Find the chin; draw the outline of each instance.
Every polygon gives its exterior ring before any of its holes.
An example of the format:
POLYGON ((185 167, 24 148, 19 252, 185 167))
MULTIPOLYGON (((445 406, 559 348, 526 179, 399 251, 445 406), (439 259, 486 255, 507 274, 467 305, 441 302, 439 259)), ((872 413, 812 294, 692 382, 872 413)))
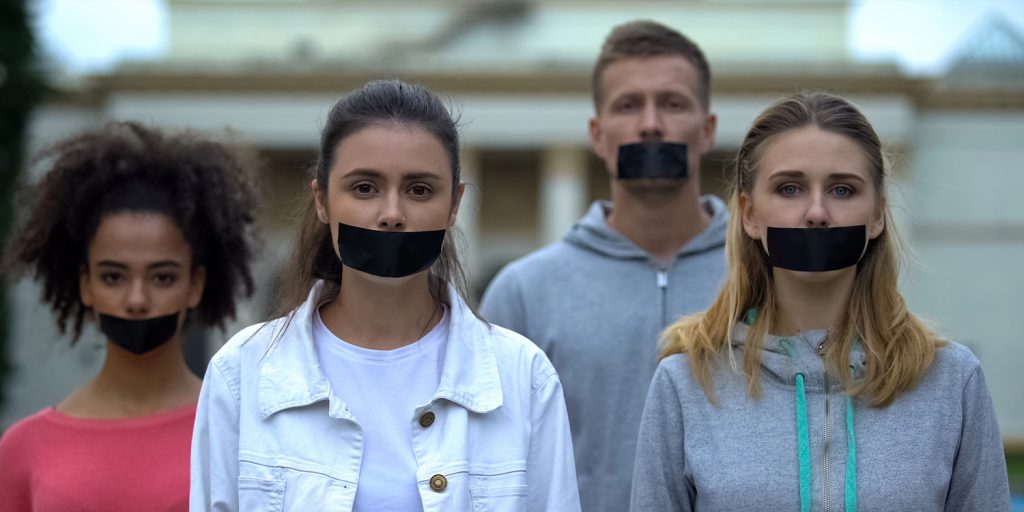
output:
POLYGON ((810 284, 824 284, 838 281, 848 276, 853 275, 856 271, 856 265, 846 268, 829 271, 816 272, 800 271, 778 268, 773 269, 777 276, 784 275, 793 281, 810 284))
POLYGON ((415 280, 422 275, 425 277, 429 269, 403 277, 383 277, 371 274, 347 267, 344 268, 354 276, 358 276, 358 279, 370 282, 380 286, 400 286, 415 280))
POLYGON ((660 194, 665 195, 675 194, 689 182, 685 179, 645 178, 642 179, 618 180, 624 189, 632 194, 641 196, 658 195, 660 194))

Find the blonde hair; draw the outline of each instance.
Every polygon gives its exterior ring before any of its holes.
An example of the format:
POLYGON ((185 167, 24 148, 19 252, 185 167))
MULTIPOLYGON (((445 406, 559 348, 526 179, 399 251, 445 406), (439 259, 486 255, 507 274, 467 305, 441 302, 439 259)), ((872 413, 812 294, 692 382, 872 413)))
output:
MULTIPOLYGON (((846 99, 823 92, 802 92, 773 104, 756 119, 741 146, 735 162, 735 175, 729 195, 729 220, 726 245, 727 279, 714 303, 703 313, 683 318, 667 328, 661 337, 661 358, 677 353, 688 353, 692 374, 702 385, 709 399, 715 402, 710 372, 725 356, 734 368, 739 369, 730 346, 735 324, 751 308, 758 312, 745 341, 742 370, 747 379, 748 394, 755 398, 759 396, 760 347, 765 333, 770 333, 778 320, 771 270, 759 242, 747 236, 742 227, 739 199, 741 193, 750 194, 757 172, 756 164, 768 140, 788 130, 811 126, 847 137, 862 147, 872 167, 873 183, 884 201, 887 167, 878 136, 862 113, 846 99)), ((889 405, 899 393, 912 388, 920 379, 932 362, 936 349, 945 343, 908 309, 898 289, 899 243, 888 207, 883 201, 885 225, 881 234, 871 242, 857 267, 848 309, 838 326, 830 331, 824 355, 827 369, 852 395, 866 397, 874 407, 889 405), (856 382, 847 370, 850 366, 849 354, 856 340, 860 340, 867 356, 866 376, 856 382)))

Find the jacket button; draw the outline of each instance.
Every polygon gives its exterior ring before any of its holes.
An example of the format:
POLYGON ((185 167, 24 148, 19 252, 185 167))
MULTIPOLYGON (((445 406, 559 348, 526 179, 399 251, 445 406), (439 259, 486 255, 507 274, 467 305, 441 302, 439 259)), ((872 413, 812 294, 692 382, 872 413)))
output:
POLYGON ((436 492, 441 492, 446 489, 447 485, 447 481, 446 477, 440 474, 437 474, 430 478, 429 484, 432 490, 436 492))
POLYGON ((419 423, 423 428, 429 427, 433 424, 436 418, 434 412, 428 411, 421 415, 419 419, 419 423))

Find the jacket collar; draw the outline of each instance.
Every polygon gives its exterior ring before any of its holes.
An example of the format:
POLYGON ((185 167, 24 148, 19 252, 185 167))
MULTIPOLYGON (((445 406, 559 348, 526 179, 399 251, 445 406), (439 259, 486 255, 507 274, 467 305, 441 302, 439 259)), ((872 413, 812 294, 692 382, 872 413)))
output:
MULTIPOLYGON (((287 408, 303 406, 329 399, 329 416, 338 418, 350 416, 346 404, 330 392, 330 384, 320 366, 313 338, 314 317, 321 302, 324 284, 319 280, 311 290, 306 300, 287 318, 278 319, 270 324, 272 335, 277 342, 273 343, 259 365, 257 407, 262 419, 287 408)), ((491 412, 501 406, 503 398, 490 326, 475 316, 454 288, 449 286, 448 292, 451 305, 446 348, 440 381, 432 400, 447 399, 475 413, 491 412)))

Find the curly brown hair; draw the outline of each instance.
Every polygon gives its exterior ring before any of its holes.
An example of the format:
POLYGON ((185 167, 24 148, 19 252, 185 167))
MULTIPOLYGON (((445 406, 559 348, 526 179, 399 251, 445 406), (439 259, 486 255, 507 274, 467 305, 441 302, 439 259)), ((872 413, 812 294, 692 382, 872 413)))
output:
POLYGON ((125 211, 155 212, 168 215, 181 229, 192 250, 194 266, 206 268, 206 283, 200 303, 193 315, 208 325, 220 325, 235 314, 238 291, 248 298, 255 289, 249 263, 254 249, 253 226, 257 194, 255 184, 255 158, 239 147, 218 142, 191 131, 169 133, 133 122, 111 122, 101 127, 72 136, 40 152, 33 161, 47 164, 49 169, 36 184, 23 187, 19 204, 26 205, 5 248, 5 266, 14 276, 30 273, 43 284, 43 298, 55 313, 60 333, 65 334, 72 320, 72 344, 79 338, 88 309, 80 300, 79 275, 87 260, 88 245, 104 216, 125 211))

